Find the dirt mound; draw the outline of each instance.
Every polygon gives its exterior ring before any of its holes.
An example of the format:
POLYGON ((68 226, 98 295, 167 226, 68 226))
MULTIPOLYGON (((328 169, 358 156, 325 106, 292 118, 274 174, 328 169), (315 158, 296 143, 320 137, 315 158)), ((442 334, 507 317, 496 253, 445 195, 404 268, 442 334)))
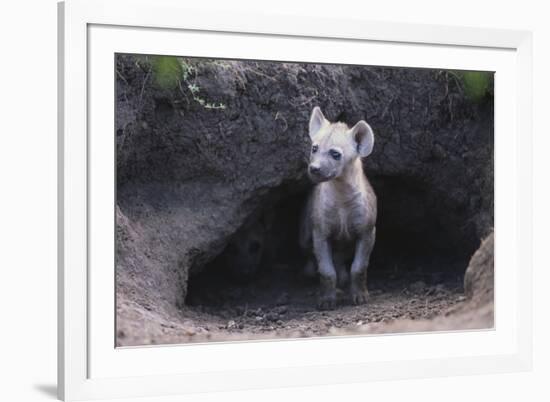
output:
POLYGON ((494 298, 494 233, 491 233, 482 243, 480 247, 472 257, 465 273, 464 282, 464 287, 465 293, 471 300, 483 303, 489 302, 493 302, 494 298))

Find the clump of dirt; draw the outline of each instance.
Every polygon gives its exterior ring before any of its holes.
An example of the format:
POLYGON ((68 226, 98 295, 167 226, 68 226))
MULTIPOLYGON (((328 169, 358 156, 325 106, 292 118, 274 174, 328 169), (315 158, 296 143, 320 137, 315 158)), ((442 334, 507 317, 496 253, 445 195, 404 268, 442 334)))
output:
POLYGON ((494 235, 492 232, 482 243, 480 247, 472 257, 464 277, 464 286, 465 292, 469 299, 481 303, 492 303, 494 298, 494 235))

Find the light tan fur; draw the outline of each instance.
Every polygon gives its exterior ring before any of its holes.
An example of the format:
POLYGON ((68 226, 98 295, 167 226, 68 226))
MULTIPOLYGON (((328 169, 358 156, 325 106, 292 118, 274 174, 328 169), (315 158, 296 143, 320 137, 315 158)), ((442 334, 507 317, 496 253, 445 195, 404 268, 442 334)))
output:
POLYGON ((372 249, 374 245, 377 208, 376 196, 364 173, 361 158, 369 155, 372 150, 374 138, 371 128, 366 122, 361 121, 351 128, 342 123, 330 123, 324 117, 320 109, 316 107, 313 111, 310 121, 310 136, 312 140, 312 151, 308 170, 310 177, 316 184, 308 199, 302 220, 300 241, 303 248, 312 253, 305 270, 311 272, 317 267, 321 283, 319 308, 334 308, 336 301, 336 285, 346 286, 349 280, 352 301, 358 305, 367 301, 366 274, 372 249))

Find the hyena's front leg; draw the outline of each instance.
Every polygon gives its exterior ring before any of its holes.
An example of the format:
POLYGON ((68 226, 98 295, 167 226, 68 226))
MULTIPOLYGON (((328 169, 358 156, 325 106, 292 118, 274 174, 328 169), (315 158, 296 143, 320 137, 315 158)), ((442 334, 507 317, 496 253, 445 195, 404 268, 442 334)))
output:
POLYGON ((371 229, 357 240, 354 258, 351 269, 351 286, 350 286, 352 302, 355 304, 363 304, 368 300, 367 279, 367 270, 369 263, 370 255, 374 245, 375 240, 376 228, 371 229))
POLYGON ((317 264, 320 277, 320 292, 318 306, 321 309, 331 309, 335 307, 336 303, 336 289, 337 277, 333 262, 331 246, 327 238, 314 230, 313 237, 313 244, 315 256, 317 260, 317 264))

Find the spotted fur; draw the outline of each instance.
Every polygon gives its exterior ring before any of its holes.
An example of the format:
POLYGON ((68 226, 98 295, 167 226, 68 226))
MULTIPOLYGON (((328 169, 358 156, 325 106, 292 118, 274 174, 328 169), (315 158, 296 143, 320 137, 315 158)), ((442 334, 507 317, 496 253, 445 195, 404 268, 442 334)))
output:
POLYGON ((311 271, 316 265, 321 283, 319 308, 333 308, 336 301, 336 285, 345 286, 351 277, 350 289, 352 301, 357 304, 367 302, 366 274, 372 249, 374 245, 376 229, 377 203, 376 196, 363 170, 361 158, 370 155, 375 137, 370 126, 362 120, 350 129, 345 123, 331 123, 325 119, 319 107, 313 110, 310 122, 310 137, 312 141, 312 150, 308 170, 312 181, 316 184, 309 197, 303 215, 301 229, 301 246, 312 255, 307 267, 311 271), (351 268, 347 266, 351 261, 351 268))

